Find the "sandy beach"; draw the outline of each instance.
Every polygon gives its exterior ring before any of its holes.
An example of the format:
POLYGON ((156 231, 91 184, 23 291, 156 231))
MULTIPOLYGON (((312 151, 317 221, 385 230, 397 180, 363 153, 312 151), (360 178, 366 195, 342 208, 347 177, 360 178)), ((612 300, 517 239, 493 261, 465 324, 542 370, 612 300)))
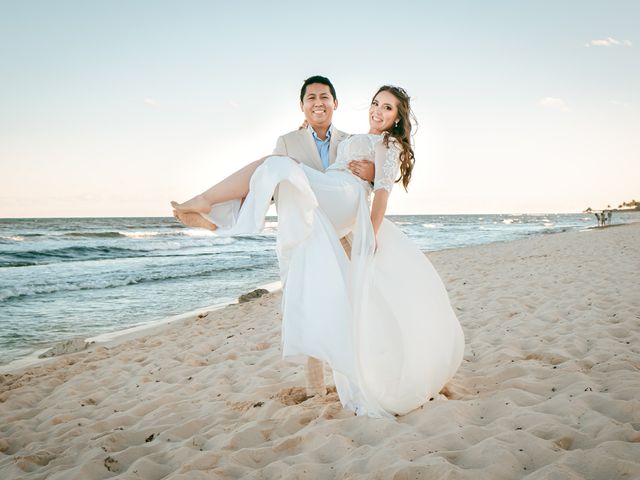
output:
POLYGON ((445 283, 467 338, 463 366, 439 397, 395 421, 357 417, 342 408, 334 388, 324 397, 305 398, 303 367, 280 359, 280 293, 274 292, 252 301, 189 317, 162 326, 17 370, 0 372, 0 479, 190 479, 267 478, 492 479, 640 479, 640 223, 617 227, 536 236, 523 240, 428 253, 445 283))

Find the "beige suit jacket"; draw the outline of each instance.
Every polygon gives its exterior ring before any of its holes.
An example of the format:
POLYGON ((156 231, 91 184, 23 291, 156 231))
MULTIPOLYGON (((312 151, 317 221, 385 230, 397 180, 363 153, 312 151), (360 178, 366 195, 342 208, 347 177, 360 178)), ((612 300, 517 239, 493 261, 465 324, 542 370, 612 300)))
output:
MULTIPOLYGON (((278 138, 273 154, 276 155, 288 156, 319 171, 324 171, 323 165, 314 140, 309 128, 290 132, 278 138)), ((338 144, 349 136, 347 133, 337 130, 332 125, 329 153, 329 165, 333 164, 336 160, 338 144)), ((344 237, 340 241, 348 257, 350 258, 351 248, 348 238, 344 237)))
MULTIPOLYGON (((314 140, 309 128, 305 128, 288 133, 278 138, 273 154, 276 155, 288 156, 317 170, 324 171, 323 165, 314 140)), ((338 144, 350 135, 347 134, 331 126, 331 136, 329 148, 329 165, 333 164, 336 160, 338 144)))

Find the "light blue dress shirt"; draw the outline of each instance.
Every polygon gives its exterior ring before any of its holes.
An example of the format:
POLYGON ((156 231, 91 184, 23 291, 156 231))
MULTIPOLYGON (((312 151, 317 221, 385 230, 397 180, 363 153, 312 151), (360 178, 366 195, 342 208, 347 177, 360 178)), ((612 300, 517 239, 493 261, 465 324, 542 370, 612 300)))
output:
POLYGON ((316 145, 324 169, 328 168, 330 159, 329 156, 330 142, 332 129, 330 127, 327 132, 327 136, 325 140, 321 140, 311 126, 309 126, 311 133, 316 145))

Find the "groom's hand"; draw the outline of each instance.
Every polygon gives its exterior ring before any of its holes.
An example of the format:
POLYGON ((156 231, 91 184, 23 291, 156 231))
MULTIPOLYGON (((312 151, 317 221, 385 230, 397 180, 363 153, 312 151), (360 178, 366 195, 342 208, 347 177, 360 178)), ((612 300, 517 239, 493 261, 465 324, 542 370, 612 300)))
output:
POLYGON ((374 181, 375 174, 375 170, 374 163, 368 160, 353 160, 348 163, 348 167, 353 174, 366 181, 370 182, 374 181))

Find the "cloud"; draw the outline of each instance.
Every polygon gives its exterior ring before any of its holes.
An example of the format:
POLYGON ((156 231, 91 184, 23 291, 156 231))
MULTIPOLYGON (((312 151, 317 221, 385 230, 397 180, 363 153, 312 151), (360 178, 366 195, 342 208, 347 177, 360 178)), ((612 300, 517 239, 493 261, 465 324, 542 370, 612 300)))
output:
POLYGON ((601 47, 602 46, 606 47, 619 46, 624 46, 631 47, 633 43, 629 40, 625 40, 621 41, 616 39, 612 37, 608 37, 604 39, 596 39, 592 40, 584 45, 587 47, 593 46, 597 46, 601 47))
POLYGON ((621 107, 625 109, 631 109, 631 104, 626 102, 612 100, 612 101, 609 102, 610 104, 621 107))
POLYGON ((538 104, 544 108, 555 109, 565 112, 569 110, 569 109, 562 98, 546 97, 541 99, 538 104))
POLYGON ((229 100, 228 103, 231 107, 236 109, 240 107, 240 105, 236 102, 233 100, 229 100))
POLYGON ((149 98, 145 98, 144 100, 144 104, 151 107, 157 107, 158 105, 158 103, 153 99, 149 98))

